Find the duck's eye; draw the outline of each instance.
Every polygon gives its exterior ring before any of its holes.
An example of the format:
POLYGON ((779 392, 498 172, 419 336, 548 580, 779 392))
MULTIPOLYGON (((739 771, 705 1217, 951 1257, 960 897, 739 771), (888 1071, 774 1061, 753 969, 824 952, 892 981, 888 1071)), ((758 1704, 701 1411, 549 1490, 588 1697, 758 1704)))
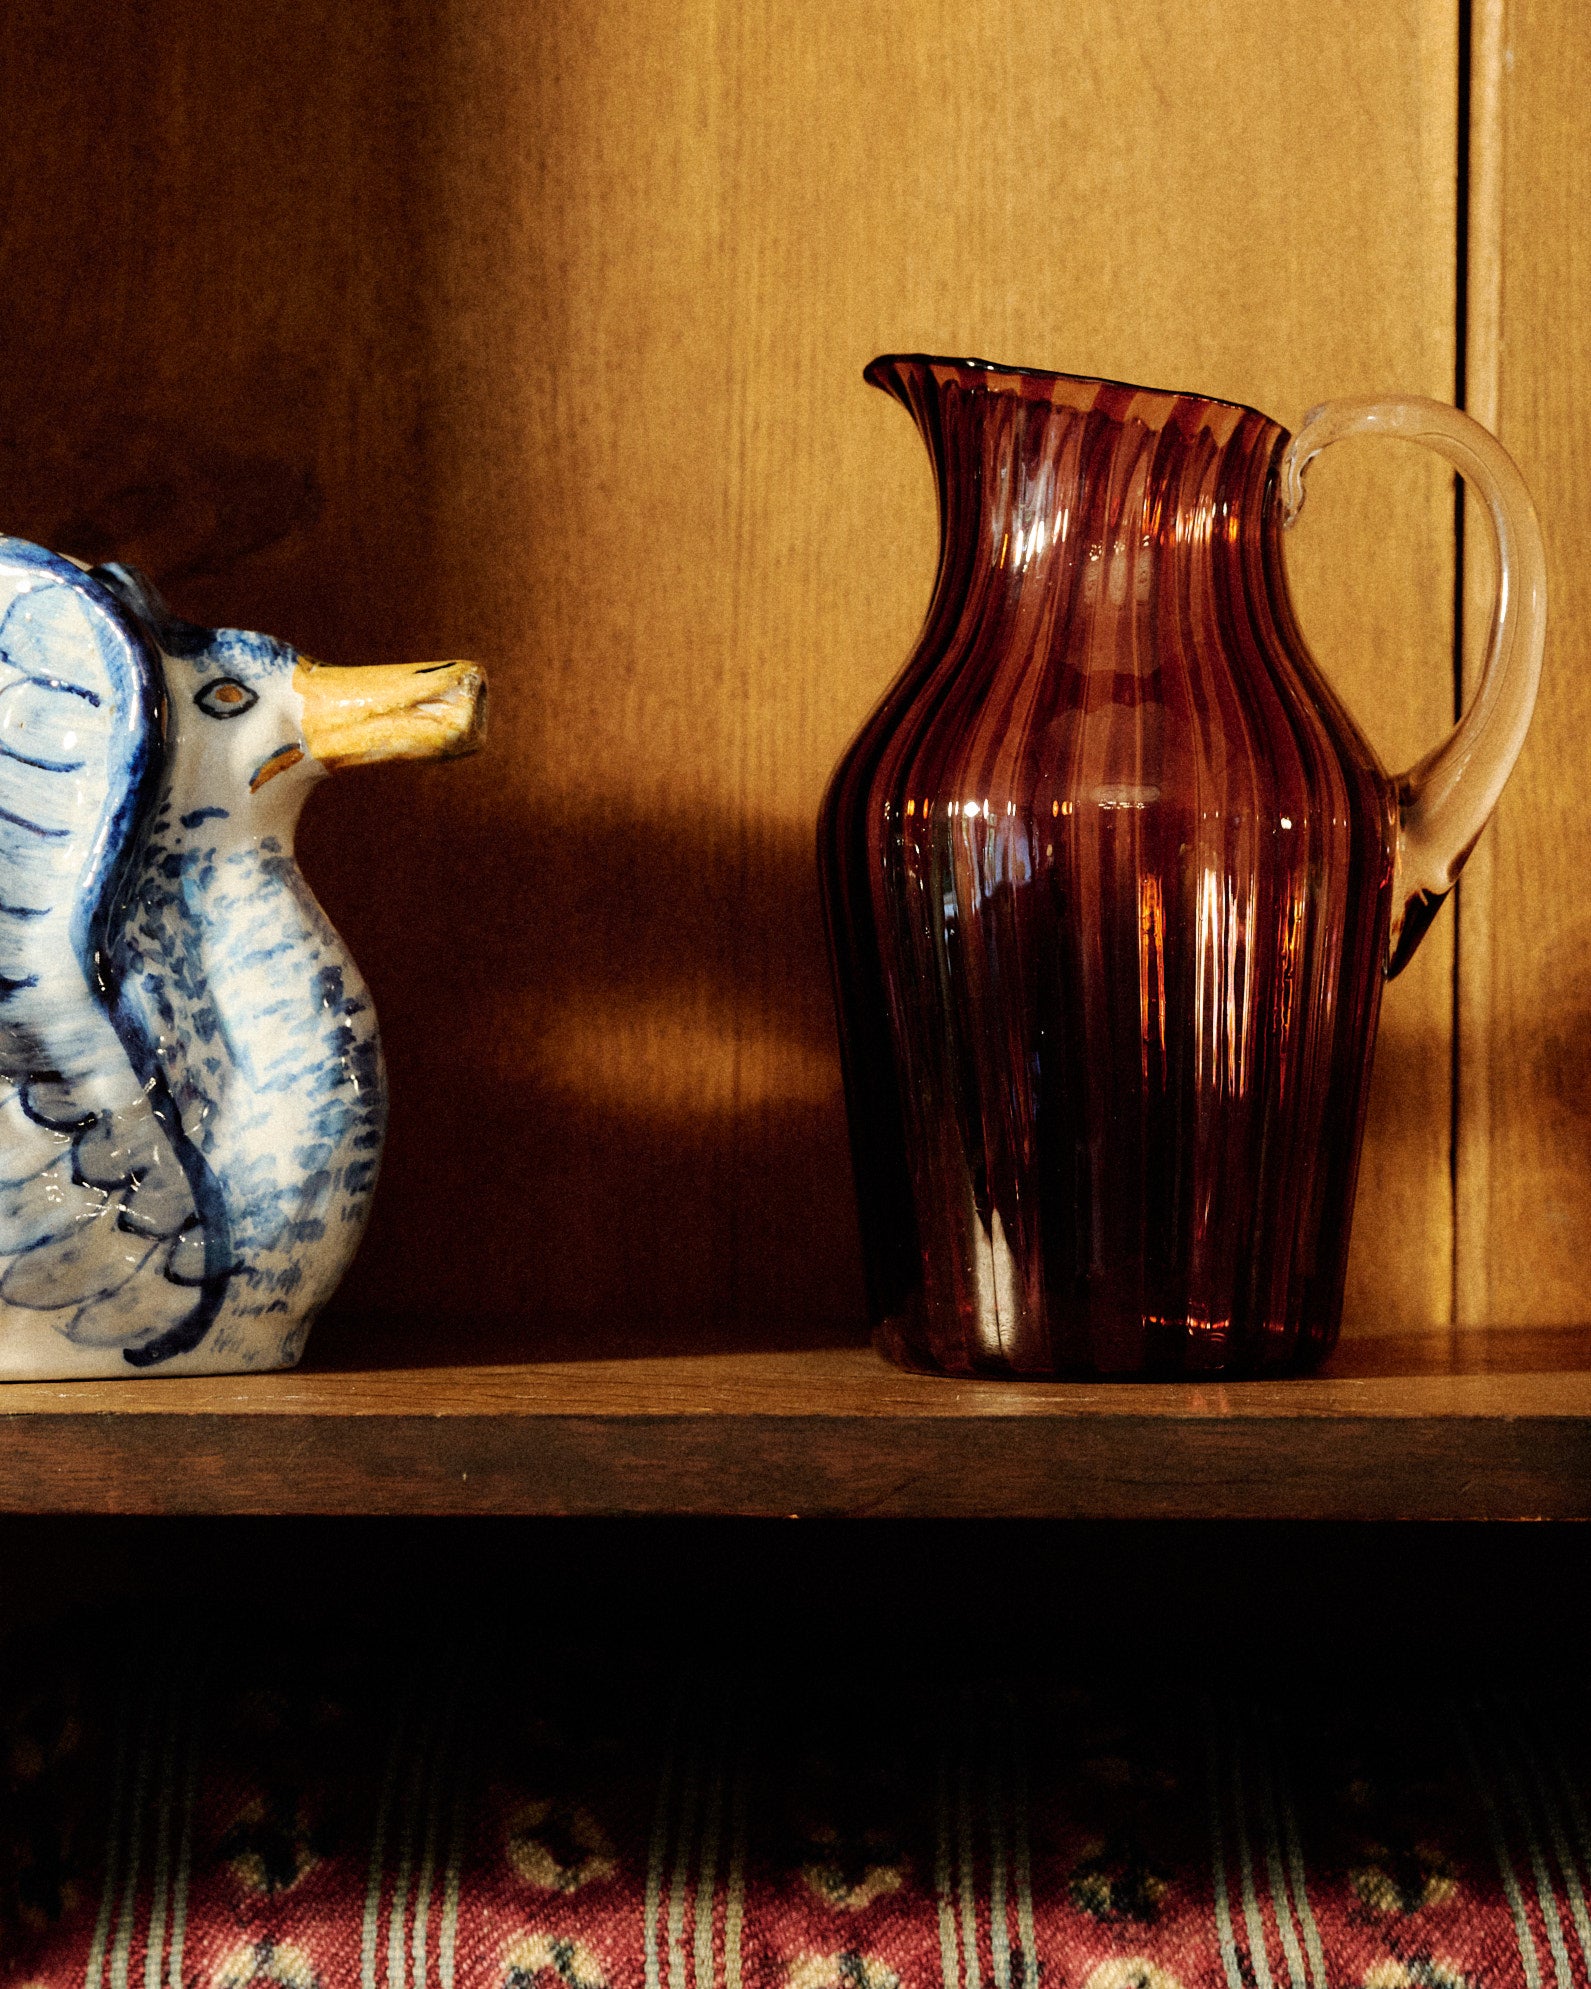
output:
POLYGON ((204 685, 195 695, 195 704, 212 718, 225 719, 240 716, 250 710, 258 701, 257 693, 243 683, 231 678, 221 678, 204 685))

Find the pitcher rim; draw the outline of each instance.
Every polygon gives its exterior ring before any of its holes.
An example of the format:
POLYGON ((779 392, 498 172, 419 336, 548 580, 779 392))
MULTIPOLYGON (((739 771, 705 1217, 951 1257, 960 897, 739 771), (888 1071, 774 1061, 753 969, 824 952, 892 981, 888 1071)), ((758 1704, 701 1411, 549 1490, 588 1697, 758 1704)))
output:
POLYGON ((955 356, 914 351, 891 351, 876 355, 863 369, 863 379, 868 385, 879 386, 880 382, 873 377, 877 368, 910 364, 952 368, 964 372, 1007 375, 1040 381, 1057 381, 1085 387, 1109 388, 1165 400, 1196 401, 1255 417, 1280 430, 1285 425, 1254 405, 1204 392, 1152 387, 1112 377, 1085 375, 1055 369, 1005 364, 974 356, 955 356))

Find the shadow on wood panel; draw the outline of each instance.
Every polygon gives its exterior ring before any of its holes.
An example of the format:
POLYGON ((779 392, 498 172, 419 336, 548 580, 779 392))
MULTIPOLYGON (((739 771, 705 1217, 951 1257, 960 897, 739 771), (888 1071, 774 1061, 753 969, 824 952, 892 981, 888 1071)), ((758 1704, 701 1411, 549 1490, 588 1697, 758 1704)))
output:
MULTIPOLYGON (((511 796, 461 821, 439 770, 420 809, 402 771, 329 789, 304 839, 305 863, 358 957, 384 969, 376 984, 391 1068, 393 1113, 386 1172, 367 1244, 338 1303, 338 1314, 422 1315, 390 1344, 392 1360, 521 1359, 760 1345, 829 1345, 862 1336, 860 1274, 811 840, 803 833, 707 816, 668 822, 594 813, 577 822, 541 817, 511 796), (370 862, 368 821, 384 821, 389 861, 370 862)), ((350 1339, 350 1361, 374 1356, 379 1340, 361 1329, 350 1339)), ((338 1357, 342 1329, 328 1320, 318 1356, 338 1357)))
POLYGON ((7 317, 6 368, 0 383, 0 480, 6 526, 86 557, 129 555, 187 595, 189 610, 278 625, 289 603, 301 634, 361 625, 376 643, 408 619, 407 576, 421 569, 425 479, 414 382, 426 335, 416 197, 426 152, 423 105, 411 83, 425 52, 420 8, 332 5, 326 0, 242 0, 219 33, 214 10, 186 0, 130 8, 91 0, 86 5, 30 7, 8 22, 0 110, 6 137, 7 199, 0 258, 7 317))

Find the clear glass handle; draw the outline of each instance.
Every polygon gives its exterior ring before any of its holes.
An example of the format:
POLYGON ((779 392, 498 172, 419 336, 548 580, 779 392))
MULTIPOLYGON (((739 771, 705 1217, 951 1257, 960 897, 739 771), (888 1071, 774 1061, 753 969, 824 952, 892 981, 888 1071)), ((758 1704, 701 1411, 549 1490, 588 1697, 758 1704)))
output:
POLYGON ((1481 679, 1471 704, 1450 734, 1396 782, 1399 819, 1387 974, 1396 974, 1410 958, 1488 821, 1519 755, 1536 702, 1546 628, 1546 576, 1543 544, 1535 509, 1516 465, 1495 437, 1466 414, 1430 399, 1399 398, 1337 400, 1311 411, 1287 450, 1281 469, 1284 525, 1292 525, 1304 502, 1304 475, 1311 460, 1334 441, 1358 434, 1383 435, 1423 444, 1449 460, 1481 498, 1492 521, 1498 556, 1498 589, 1481 679))

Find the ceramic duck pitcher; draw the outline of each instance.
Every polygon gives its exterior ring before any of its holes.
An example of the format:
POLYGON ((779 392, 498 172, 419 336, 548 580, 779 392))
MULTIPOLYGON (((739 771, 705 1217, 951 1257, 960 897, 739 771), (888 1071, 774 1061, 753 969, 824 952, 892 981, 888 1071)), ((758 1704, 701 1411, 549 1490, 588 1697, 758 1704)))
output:
POLYGON ((1422 400, 1330 403, 1293 437, 1257 411, 1215 400, 973 362, 897 355, 866 370, 911 412, 934 460, 942 527, 937 583, 918 647, 833 774, 818 837, 871 1308, 881 1345, 907 1363, 963 1374, 1255 1373, 1307 1366, 1336 1341, 1381 985, 1407 961, 1487 821, 1521 747, 1536 696, 1545 624, 1543 548, 1529 496, 1502 446, 1461 412, 1422 400), (1480 690, 1452 734, 1406 775, 1390 778, 1309 655, 1287 592, 1281 535, 1302 504, 1305 467, 1330 442, 1359 433, 1422 441, 1455 464, 1487 504, 1500 548, 1500 587, 1480 690))
POLYGON ((385 1129, 385 1080, 370 993, 294 863, 294 826, 311 785, 329 770, 381 759, 448 756, 472 750, 483 734, 485 686, 475 665, 460 663, 345 669, 323 666, 265 635, 181 623, 133 570, 111 565, 89 571, 20 540, 0 537, 0 1379, 218 1372, 290 1366, 353 1254, 368 1212, 385 1129))

